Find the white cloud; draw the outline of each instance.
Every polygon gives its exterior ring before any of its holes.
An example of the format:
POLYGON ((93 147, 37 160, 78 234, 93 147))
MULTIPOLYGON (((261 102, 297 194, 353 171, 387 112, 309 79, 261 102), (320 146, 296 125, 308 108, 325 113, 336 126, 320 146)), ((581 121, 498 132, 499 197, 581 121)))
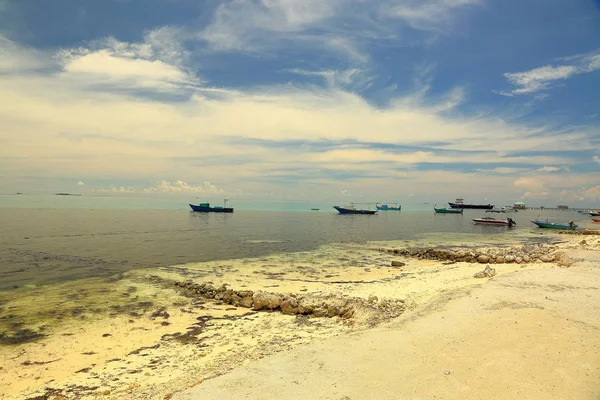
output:
POLYGON ((539 172, 553 172, 560 171, 561 169, 561 168, 550 166, 545 166, 536 170, 539 172))
POLYGON ((565 189, 560 192, 560 196, 561 200, 587 201, 596 201, 600 200, 600 185, 587 189, 588 188, 582 188, 573 190, 569 190, 565 189))
MULTIPOLYGON (((504 75, 516 88, 509 93, 513 95, 529 94, 544 90, 548 90, 555 86, 558 81, 565 80, 579 74, 589 73, 600 69, 600 53, 590 53, 592 54, 579 55, 563 58, 564 61, 568 61, 571 63, 555 66, 551 65, 535 68, 529 71, 512 73, 505 73, 504 75)), ((507 95, 505 91, 498 94, 507 95)), ((543 95, 540 99, 546 98, 543 95)))
POLYGON ((0 73, 13 73, 17 72, 21 73, 30 72, 39 69, 50 67, 55 64, 48 55, 40 51, 30 48, 22 46, 17 43, 6 38, 0 33, 0 73))
POLYGON ((86 184, 82 181, 78 181, 77 184, 79 186, 83 186, 86 184))
MULTIPOLYGON (((502 195, 515 179, 508 167, 498 167, 493 180, 484 169, 474 173, 419 171, 418 163, 442 164, 528 164, 534 170, 545 164, 563 168, 574 161, 558 156, 510 156, 522 150, 587 150, 598 132, 591 129, 576 129, 566 132, 540 127, 523 126, 496 118, 450 115, 446 112, 467 95, 460 87, 432 100, 417 88, 418 93, 395 94, 387 106, 375 106, 343 85, 354 87, 366 73, 352 69, 337 71, 294 71, 330 80, 331 84, 322 88, 313 86, 273 85, 241 90, 195 86, 189 99, 173 102, 142 97, 96 88, 108 80, 124 81, 136 85, 145 80, 160 82, 174 78, 169 74, 187 70, 175 62, 157 58, 160 52, 145 42, 141 43, 104 42, 83 50, 65 50, 59 59, 78 71, 61 70, 57 73, 34 74, 13 69, 6 75, 0 75, 0 172, 9 177, 34 176, 40 179, 82 179, 91 190, 95 179, 149 182, 161 177, 175 177, 179 180, 160 182, 150 188, 115 185, 105 190, 111 193, 215 193, 221 189, 197 182, 219 182, 219 187, 234 187, 246 193, 280 193, 285 182, 297 196, 339 196, 342 189, 357 196, 368 193, 390 193, 388 199, 405 190, 391 183, 401 177, 407 190, 397 196, 412 192, 424 195, 434 190, 462 190, 465 196, 480 188, 488 193, 502 195), (84 61, 88 55, 124 60, 127 66, 106 68, 107 73, 84 61), (139 60, 166 67, 146 76, 147 71, 130 67, 139 60), (440 188, 451 180, 453 188, 440 188), (336 180, 336 173, 346 180, 336 180), (76 78, 83 73, 87 79, 76 78), (328 171, 319 175, 313 171, 328 171)), ((571 174, 562 182, 552 174, 543 177, 549 189, 589 186, 598 180, 594 174, 571 174)), ((54 62, 47 54, 36 53, 34 59, 41 64, 54 62)), ((31 53, 17 46, 17 53, 27 59, 31 53)), ((514 187, 522 193, 530 190, 514 187)))
POLYGON ((251 51, 257 48, 276 38, 271 33, 297 33, 328 19, 334 15, 337 7, 341 1, 337 0, 326 1, 316 0, 267 0, 257 1, 242 0, 233 2, 221 4, 217 9, 212 22, 199 36, 215 48, 221 50, 232 50, 251 51))
POLYGON ((453 25, 454 15, 457 11, 479 3, 480 0, 385 0, 376 3, 359 0, 239 0, 219 5, 209 26, 197 34, 198 38, 208 43, 214 50, 228 51, 256 52, 275 47, 288 46, 291 40, 297 45, 316 46, 342 54, 353 63, 367 63, 370 59, 364 48, 369 41, 380 38, 404 39, 397 32, 399 19, 410 28, 423 31, 440 33, 447 30, 453 25), (377 9, 377 17, 373 18, 373 6, 377 9), (357 26, 361 28, 355 29, 348 26, 357 26))
POLYGON ((392 1, 382 7, 385 12, 389 15, 402 20, 410 26, 415 29, 428 31, 433 30, 437 31, 447 29, 452 22, 452 13, 458 9, 480 4, 480 0, 400 0, 398 1, 392 1))
POLYGON ((478 169, 479 172, 486 173, 493 173, 503 175, 512 175, 521 173, 526 170, 525 168, 503 167, 495 167, 497 168, 487 169, 478 169))
POLYGON ((600 157, 596 156, 593 156, 592 160, 597 163, 600 164, 600 157))
POLYGON ((143 193, 225 193, 222 189, 217 188, 215 185, 207 181, 204 182, 204 185, 191 185, 184 181, 180 180, 174 181, 170 181, 162 180, 155 186, 143 189, 143 193))
POLYGON ((521 177, 514 181, 513 185, 514 187, 525 191, 521 197, 522 200, 529 199, 536 199, 540 200, 547 199, 550 194, 545 182, 539 178, 529 177, 521 177))
POLYGON ((138 43, 121 42, 114 38, 110 37, 90 43, 90 46, 71 49, 64 49, 57 54, 56 58, 62 65, 62 78, 68 80, 76 80, 82 84, 88 82, 95 85, 102 84, 110 84, 130 88, 134 87, 147 88, 164 91, 172 91, 180 88, 198 84, 199 80, 194 74, 185 68, 184 64, 187 54, 180 46, 176 40, 176 30, 168 28, 160 28, 146 34, 144 42, 138 43))
POLYGON ((96 188, 92 189, 93 192, 104 193, 109 193, 118 194, 129 193, 129 194, 133 193, 137 193, 137 189, 133 187, 118 186, 112 185, 108 188, 96 188))

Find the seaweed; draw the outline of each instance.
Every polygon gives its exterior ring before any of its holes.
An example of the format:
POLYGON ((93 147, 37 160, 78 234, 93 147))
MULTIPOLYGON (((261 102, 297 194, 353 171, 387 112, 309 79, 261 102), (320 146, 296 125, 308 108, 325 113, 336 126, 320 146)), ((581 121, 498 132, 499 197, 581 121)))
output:
POLYGON ((47 336, 47 335, 34 331, 30 329, 22 329, 15 331, 13 335, 10 335, 4 332, 0 333, 0 344, 11 345, 16 345, 24 343, 33 342, 43 338, 47 336))

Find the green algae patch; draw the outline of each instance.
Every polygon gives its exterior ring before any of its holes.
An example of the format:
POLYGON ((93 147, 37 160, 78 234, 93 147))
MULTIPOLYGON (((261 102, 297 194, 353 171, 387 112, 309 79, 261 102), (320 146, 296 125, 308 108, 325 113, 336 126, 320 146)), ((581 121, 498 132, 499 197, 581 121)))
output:
MULTIPOLYGON (((104 279, 94 278, 69 282, 56 283, 38 287, 25 287, 0 293, 0 345, 15 345, 38 341, 50 335, 58 329, 78 329, 87 323, 108 317, 125 316, 132 318, 163 316, 164 306, 173 302, 170 298, 167 304, 162 304, 167 290, 158 287, 155 283, 137 279, 133 281, 120 273, 119 279, 104 279)), ((178 296, 173 290, 172 295, 178 296)))
POLYGON ((47 336, 48 335, 37 332, 30 329, 21 329, 11 333, 1 332, 0 335, 0 345, 17 345, 30 342, 36 341, 47 336))

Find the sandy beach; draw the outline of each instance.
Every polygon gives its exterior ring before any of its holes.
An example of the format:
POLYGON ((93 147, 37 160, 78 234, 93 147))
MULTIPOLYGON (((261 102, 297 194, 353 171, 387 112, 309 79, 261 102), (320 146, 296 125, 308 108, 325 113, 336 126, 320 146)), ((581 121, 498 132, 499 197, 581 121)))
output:
POLYGON ((483 243, 467 248, 459 245, 407 251, 406 243, 380 242, 361 245, 335 245, 322 247, 318 251, 129 271, 114 279, 95 279, 36 288, 1 300, 1 321, 9 327, 0 347, 0 391, 3 399, 168 399, 240 398, 247 399, 302 398, 345 399, 376 398, 412 399, 459 398, 596 399, 600 392, 600 237, 551 234, 545 244, 502 245, 483 243), (476 279, 487 265, 495 271, 476 279))

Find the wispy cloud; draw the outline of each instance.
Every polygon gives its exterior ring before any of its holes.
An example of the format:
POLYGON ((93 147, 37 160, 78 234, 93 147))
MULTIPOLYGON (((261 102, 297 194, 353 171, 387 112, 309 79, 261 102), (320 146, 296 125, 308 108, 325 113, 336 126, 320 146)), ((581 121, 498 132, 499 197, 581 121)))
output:
POLYGON ((253 51, 260 46, 271 44, 281 38, 272 34, 275 33, 284 34, 301 32, 333 17, 341 0, 324 1, 316 0, 265 0, 259 1, 241 0, 219 5, 215 13, 211 24, 200 33, 200 38, 210 43, 213 48, 220 50, 230 50, 253 51))
POLYGON ((323 80, 327 87, 332 88, 338 88, 361 89, 367 88, 369 86, 373 79, 365 70, 355 68, 344 70, 332 70, 310 71, 296 68, 288 70, 287 71, 295 74, 312 77, 317 77, 323 80))
POLYGON ((89 82, 94 85, 105 84, 121 87, 133 87, 167 91, 173 91, 192 85, 197 85, 200 81, 194 72, 185 67, 185 62, 188 52, 181 48, 176 39, 178 30, 174 28, 165 27, 148 32, 142 43, 128 43, 109 37, 89 43, 88 47, 81 47, 61 50, 55 57, 62 66, 63 75, 69 79, 78 79, 81 83, 89 82))
POLYGON ((557 167, 551 166, 545 166, 536 170, 539 172, 556 172, 561 170, 562 169, 557 167))
POLYGON ((170 181, 162 180, 155 186, 149 187, 142 190, 145 193, 224 193, 224 191, 206 180, 203 185, 192 185, 182 180, 170 181))
POLYGON ((210 24, 197 34, 198 38, 208 43, 216 51, 237 51, 253 53, 266 49, 283 46, 289 47, 289 42, 310 47, 318 47, 341 54, 354 63, 367 63, 370 58, 364 48, 366 44, 375 40, 392 38, 402 42, 402 36, 397 34, 399 20, 404 22, 406 27, 414 30, 440 33, 449 30, 454 21, 454 14, 460 10, 482 2, 478 0, 383 0, 376 4, 359 0, 331 0, 327 1, 313 0, 241 0, 219 5, 210 24), (358 25, 359 29, 349 28, 358 25))
POLYGON ((383 5, 382 8, 390 16, 400 19, 413 28, 418 30, 435 31, 441 31, 449 29, 452 25, 454 21, 452 17, 453 12, 465 7, 481 4, 481 0, 396 0, 383 5))
POLYGON ((553 89, 559 82, 580 74, 589 73, 600 69, 600 51, 597 52, 567 57, 562 59, 563 65, 549 65, 532 69, 524 72, 506 73, 504 75, 516 88, 509 92, 501 91, 498 94, 507 95, 512 95, 531 94, 539 91, 553 89))
POLYGON ((593 156, 593 161, 596 163, 600 164, 600 157, 596 156, 593 156))

